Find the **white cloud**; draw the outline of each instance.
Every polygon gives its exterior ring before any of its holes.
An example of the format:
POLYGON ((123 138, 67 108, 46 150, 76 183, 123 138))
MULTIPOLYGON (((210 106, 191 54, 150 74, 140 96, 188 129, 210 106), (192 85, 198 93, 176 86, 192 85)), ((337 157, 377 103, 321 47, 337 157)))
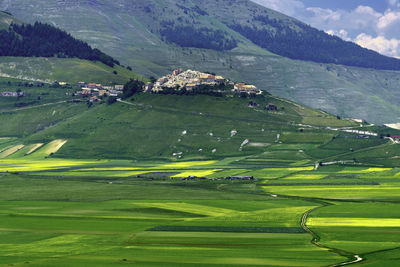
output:
POLYGON ((400 58, 400 40, 392 38, 393 39, 387 39, 383 36, 373 37, 364 33, 361 33, 356 37, 354 41, 361 46, 365 48, 371 49, 383 54, 394 57, 400 58))
POLYGON ((258 4, 269 8, 283 13, 290 16, 294 16, 299 14, 299 12, 304 12, 305 8, 304 4, 299 0, 251 0, 254 2, 258 4))
POLYGON ((368 6, 364 6, 360 5, 354 11, 354 13, 358 14, 367 15, 371 15, 369 16, 377 18, 381 16, 381 13, 375 11, 372 7, 368 6))
POLYGON ((361 5, 354 9, 349 10, 337 9, 336 10, 318 7, 307 7, 299 0, 251 0, 257 3, 276 10, 296 18, 319 29, 324 30, 331 35, 335 35, 347 41, 353 41, 364 47, 368 48, 389 56, 400 57, 400 46, 399 42, 400 36, 400 0, 386 0, 388 8, 385 12, 378 12, 371 7, 366 5, 361 5))
POLYGON ((385 14, 379 18, 377 25, 378 29, 382 30, 386 30, 388 28, 392 26, 399 26, 396 24, 399 24, 400 20, 400 11, 397 11, 399 12, 388 10, 390 11, 385 12, 385 14))
POLYGON ((328 9, 325 9, 317 7, 309 7, 311 8, 307 8, 306 10, 314 14, 314 16, 315 16, 322 20, 327 21, 331 21, 329 20, 335 21, 339 21, 341 18, 342 17, 340 12, 336 12, 332 10, 328 9))
POLYGON ((342 29, 338 31, 333 30, 329 30, 325 32, 328 33, 328 34, 337 36, 344 40, 349 41, 353 41, 349 36, 347 31, 343 29, 342 29))
POLYGON ((369 6, 360 6, 355 9, 350 11, 344 10, 335 10, 312 7, 305 9, 309 12, 308 16, 305 16, 299 19, 303 20, 308 23, 312 25, 321 29, 328 30, 332 29, 338 31, 342 29, 346 29, 352 36, 354 33, 359 34, 360 30, 370 29, 373 31, 376 26, 378 20, 382 15, 381 13, 377 12, 369 6))

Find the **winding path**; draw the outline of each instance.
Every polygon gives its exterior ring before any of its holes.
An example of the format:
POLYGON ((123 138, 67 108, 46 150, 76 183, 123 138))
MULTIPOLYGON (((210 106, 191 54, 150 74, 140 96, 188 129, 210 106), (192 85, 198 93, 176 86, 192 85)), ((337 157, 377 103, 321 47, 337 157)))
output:
POLYGON ((330 267, 336 267, 349 265, 357 263, 362 261, 365 259, 358 255, 353 253, 338 249, 329 247, 324 245, 319 242, 320 241, 320 237, 307 226, 307 220, 310 213, 322 207, 324 207, 330 205, 332 205, 328 203, 324 204, 326 205, 321 206, 311 209, 304 213, 301 219, 301 227, 312 236, 312 238, 311 243, 316 246, 318 247, 327 249, 335 253, 345 257, 349 258, 349 260, 341 263, 330 265, 330 267))

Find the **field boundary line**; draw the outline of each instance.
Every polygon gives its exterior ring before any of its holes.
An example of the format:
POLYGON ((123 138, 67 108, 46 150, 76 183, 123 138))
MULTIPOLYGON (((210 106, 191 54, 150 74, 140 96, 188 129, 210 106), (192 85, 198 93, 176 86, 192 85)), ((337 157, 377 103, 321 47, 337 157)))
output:
POLYGON ((318 207, 310 209, 304 213, 301 219, 301 227, 312 236, 312 238, 311 243, 316 246, 318 247, 327 249, 332 252, 348 258, 350 260, 343 262, 337 264, 329 265, 329 267, 335 267, 344 266, 360 262, 364 260, 365 259, 356 254, 346 251, 340 249, 334 248, 329 247, 320 243, 320 236, 311 230, 307 225, 308 216, 314 211, 321 208, 332 205, 334 205, 330 203, 326 203, 318 207))

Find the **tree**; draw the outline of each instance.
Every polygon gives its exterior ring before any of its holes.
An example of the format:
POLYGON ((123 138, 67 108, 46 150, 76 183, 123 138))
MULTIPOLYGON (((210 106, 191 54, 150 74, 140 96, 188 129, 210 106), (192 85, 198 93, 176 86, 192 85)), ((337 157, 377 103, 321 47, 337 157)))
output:
POLYGON ((158 80, 153 76, 152 76, 149 78, 151 83, 154 83, 158 80))
POLYGON ((37 22, 33 24, 11 24, 8 30, 0 30, 0 56, 42 57, 76 58, 95 61, 99 61, 107 65, 112 67, 116 64, 119 65, 118 61, 107 55, 97 49, 93 49, 86 43, 76 39, 66 32, 48 24, 47 24, 37 22))
POLYGON ((134 80, 132 79, 124 85, 122 98, 126 99, 132 96, 137 93, 141 92, 144 85, 144 83, 138 80, 134 80))
POLYGON ((108 97, 106 103, 108 104, 106 105, 111 105, 117 102, 117 98, 115 97, 108 97))
POLYGON ((162 27, 160 34, 166 41, 174 43, 182 47, 190 47, 210 49, 219 50, 219 51, 226 50, 231 50, 237 47, 238 44, 236 40, 225 31, 221 30, 216 30, 209 28, 205 27, 197 28, 192 25, 184 25, 186 26, 177 25, 172 21, 162 21, 161 25, 162 27))

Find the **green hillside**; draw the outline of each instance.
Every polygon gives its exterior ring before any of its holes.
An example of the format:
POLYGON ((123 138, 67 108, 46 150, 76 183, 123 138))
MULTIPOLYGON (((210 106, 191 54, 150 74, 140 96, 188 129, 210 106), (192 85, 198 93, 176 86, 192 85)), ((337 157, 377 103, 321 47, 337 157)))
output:
POLYGON ((145 79, 122 67, 117 65, 112 68, 102 63, 78 59, 42 58, 5 57, 0 57, 0 76, 5 77, 20 79, 31 81, 38 81, 47 82, 62 81, 72 83, 76 83, 80 81, 101 83, 106 84, 116 83, 117 84, 123 84, 131 78, 145 79))
MULTIPOLYGON (((162 12, 162 8, 168 1, 157 2, 150 10, 142 7, 150 1, 141 1, 133 2, 100 0, 90 4, 73 1, 36 1, 28 6, 18 0, 14 1, 0 1, 0 7, 13 13, 19 18, 32 22, 38 20, 54 24, 118 59, 125 65, 131 66, 135 72, 147 76, 159 76, 168 72, 175 68, 180 67, 216 72, 237 81, 243 80, 255 84, 259 87, 279 96, 291 99, 311 107, 320 109, 346 117, 364 119, 373 123, 397 123, 400 119, 398 84, 399 71, 384 71, 292 60, 275 55, 255 45, 250 41, 223 24, 216 18, 197 16, 200 24, 221 30, 238 40, 238 47, 230 51, 216 51, 207 49, 183 48, 164 42, 158 33, 160 21, 177 20, 185 12, 174 3, 168 6, 174 10, 170 12, 162 12), (158 16, 157 20, 153 20, 154 13, 158 16)), ((242 6, 234 10, 227 4, 221 11, 235 14, 224 17, 240 16, 236 10, 245 15, 251 7, 246 5, 247 1, 235 3, 242 6)), ((257 7, 280 19, 292 22, 290 18, 264 8, 257 7)), ((208 14, 214 14, 209 9, 208 14)))
POLYGON ((223 159, 229 157, 239 157, 239 164, 286 166, 312 164, 320 161, 327 162, 341 160, 357 163, 396 166, 400 164, 395 160, 398 155, 397 147, 388 139, 383 139, 383 135, 399 135, 397 131, 382 127, 367 125, 361 127, 358 123, 321 112, 269 95, 252 98, 231 97, 227 96, 219 97, 196 95, 192 96, 141 94, 135 95, 133 99, 109 105, 102 101, 88 108, 83 97, 62 96, 65 90, 48 88, 49 92, 55 92, 36 102, 37 89, 23 89, 33 95, 23 100, 28 104, 21 109, 6 104, 6 98, 1 99, 5 110, 0 116, 3 125, 0 130, 0 137, 15 137, 19 138, 5 143, 4 148, 16 148, 20 145, 26 146, 26 150, 36 144, 48 144, 56 140, 64 140, 68 141, 53 156, 64 158, 99 159, 172 160, 196 160, 223 159), (363 133, 348 133, 349 128, 375 133, 375 136, 363 136, 363 133), (277 107, 278 111, 271 111, 264 108, 272 104, 277 107), (257 103, 255 107, 248 107, 250 101, 257 103), (383 151, 392 151, 382 156, 383 151), (29 102, 30 97, 34 102, 29 102))
POLYGON ((0 12, 1 53, 0 62, 0 77, 20 79, 30 81, 36 81, 50 83, 57 81, 62 81, 70 83, 76 83, 80 81, 92 82, 108 84, 123 84, 132 78, 139 79, 145 79, 119 65, 117 61, 98 50, 93 49, 83 42, 73 38, 66 33, 52 26, 44 24, 36 23, 33 25, 24 25, 10 14, 4 12, 0 12), (38 42, 42 45, 40 47, 36 46, 38 42))

